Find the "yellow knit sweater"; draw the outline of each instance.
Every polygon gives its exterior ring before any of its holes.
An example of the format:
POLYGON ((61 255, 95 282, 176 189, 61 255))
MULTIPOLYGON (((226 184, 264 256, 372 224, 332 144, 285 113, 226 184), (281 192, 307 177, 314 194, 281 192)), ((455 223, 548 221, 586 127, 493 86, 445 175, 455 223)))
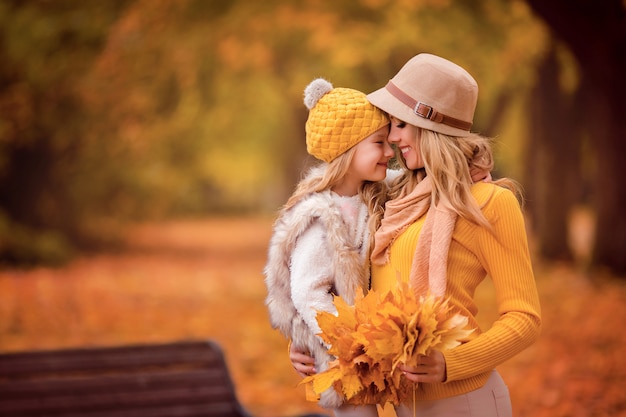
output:
MULTIPOLYGON (((443 352, 446 362, 447 379, 444 383, 430 384, 419 384, 416 394, 418 400, 432 400, 462 394, 479 388, 485 384, 492 370, 533 343, 539 335, 541 324, 539 299, 532 269, 523 217, 515 196, 508 190, 492 184, 480 182, 472 186, 472 193, 482 208, 482 212, 493 227, 493 232, 459 217, 452 236, 447 267, 447 285, 446 294, 454 311, 467 316, 471 327, 476 329, 471 340, 456 348, 443 352), (478 328, 476 317, 478 309, 473 299, 474 290, 489 275, 495 286, 499 317, 490 329, 483 331, 478 328)), ((379 291, 385 291, 396 285, 398 277, 408 280, 417 241, 425 219, 425 215, 406 229, 391 245, 389 262, 382 266, 372 265, 372 289, 379 291)))

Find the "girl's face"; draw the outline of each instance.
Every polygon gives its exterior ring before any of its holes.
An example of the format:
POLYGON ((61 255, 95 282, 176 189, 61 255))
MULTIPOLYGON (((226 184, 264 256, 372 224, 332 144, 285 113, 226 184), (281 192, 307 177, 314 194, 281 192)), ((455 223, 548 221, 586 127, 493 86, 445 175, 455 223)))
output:
POLYGON ((394 152, 387 140, 389 130, 389 126, 385 126, 372 134, 355 145, 354 154, 347 173, 343 180, 333 188, 333 191, 343 195, 355 195, 358 191, 358 187, 365 181, 382 181, 386 176, 387 165, 390 159, 394 156, 394 152))
POLYGON ((400 151, 407 167, 412 170, 420 169, 424 167, 424 163, 421 156, 419 130, 416 126, 407 123, 401 120, 391 116, 391 126, 388 138, 389 142, 396 145, 400 151))

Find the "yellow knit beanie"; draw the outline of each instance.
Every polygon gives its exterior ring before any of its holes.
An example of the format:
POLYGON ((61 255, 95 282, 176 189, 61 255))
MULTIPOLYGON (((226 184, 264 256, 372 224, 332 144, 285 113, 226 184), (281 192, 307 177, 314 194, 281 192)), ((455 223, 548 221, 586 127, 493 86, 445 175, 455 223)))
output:
POLYGON ((305 126, 307 150, 309 154, 325 162, 330 162, 379 129, 390 123, 386 114, 368 101, 365 94, 359 91, 347 88, 333 88, 332 84, 321 77, 312 81, 306 88, 304 92, 304 103, 310 111, 308 119, 305 126))

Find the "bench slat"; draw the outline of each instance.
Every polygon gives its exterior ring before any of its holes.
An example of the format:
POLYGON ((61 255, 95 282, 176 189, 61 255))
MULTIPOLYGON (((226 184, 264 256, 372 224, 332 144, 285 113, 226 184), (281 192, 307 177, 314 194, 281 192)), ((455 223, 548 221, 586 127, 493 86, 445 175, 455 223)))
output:
POLYGON ((187 341, 166 344, 95 348, 65 349, 49 351, 8 353, 0 355, 0 415, 4 417, 34 417, 38 416, 93 417, 250 417, 238 402, 223 354, 218 345, 211 341, 187 341))
POLYGON ((10 412, 26 411, 41 408, 56 410, 71 408, 81 409, 100 408, 120 408, 157 405, 207 403, 232 403, 237 401, 223 379, 216 381, 206 377, 199 372, 183 374, 169 375, 165 374, 136 377, 131 376, 107 378, 81 378, 70 380, 44 382, 40 381, 24 382, 13 384, 0 392, 0 415, 10 412), (35 403, 32 398, 38 399, 35 403))
POLYGON ((139 392, 167 388, 203 386, 228 387, 229 380, 228 375, 219 370, 206 369, 208 370, 195 370, 165 373, 149 373, 125 375, 108 375, 82 376, 67 378, 52 378, 14 381, 3 386, 0 392, 0 400, 32 396, 33 394, 42 395, 46 393, 50 395, 58 395, 62 394, 105 391, 109 392, 124 391, 130 390, 139 392))
POLYGON ((137 409, 103 410, 80 410, 82 411, 71 410, 66 412, 58 411, 52 414, 48 411, 44 410, 37 412, 25 414, 3 414, 3 417, 70 417, 174 417, 238 417, 242 416, 241 411, 230 404, 226 405, 220 404, 204 404, 200 405, 180 405, 168 407, 145 408, 137 409))
POLYGON ((207 342, 176 342, 178 343, 155 345, 143 345, 124 347, 70 349, 51 351, 44 351, 9 353, 0 355, 0 376, 4 377, 21 378, 49 373, 61 372, 65 373, 87 371, 91 372, 127 368, 135 369, 154 366, 159 367, 212 365, 223 360, 222 352, 212 348, 207 348, 207 342))

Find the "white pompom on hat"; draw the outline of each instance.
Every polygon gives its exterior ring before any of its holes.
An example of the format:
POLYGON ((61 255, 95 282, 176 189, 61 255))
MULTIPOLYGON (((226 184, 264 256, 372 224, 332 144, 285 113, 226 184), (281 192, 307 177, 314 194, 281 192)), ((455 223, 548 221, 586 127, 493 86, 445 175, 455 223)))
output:
POLYGON ((308 153, 320 160, 330 162, 379 129, 389 124, 389 120, 386 114, 368 101, 365 94, 357 90, 346 88, 334 88, 330 82, 321 77, 312 81, 304 90, 304 104, 309 110, 309 116, 305 125, 307 149, 308 153))
POLYGON ((311 110, 323 96, 333 90, 333 85, 328 81, 322 78, 319 78, 314 80, 305 88, 304 93, 304 103, 307 108, 311 110))

